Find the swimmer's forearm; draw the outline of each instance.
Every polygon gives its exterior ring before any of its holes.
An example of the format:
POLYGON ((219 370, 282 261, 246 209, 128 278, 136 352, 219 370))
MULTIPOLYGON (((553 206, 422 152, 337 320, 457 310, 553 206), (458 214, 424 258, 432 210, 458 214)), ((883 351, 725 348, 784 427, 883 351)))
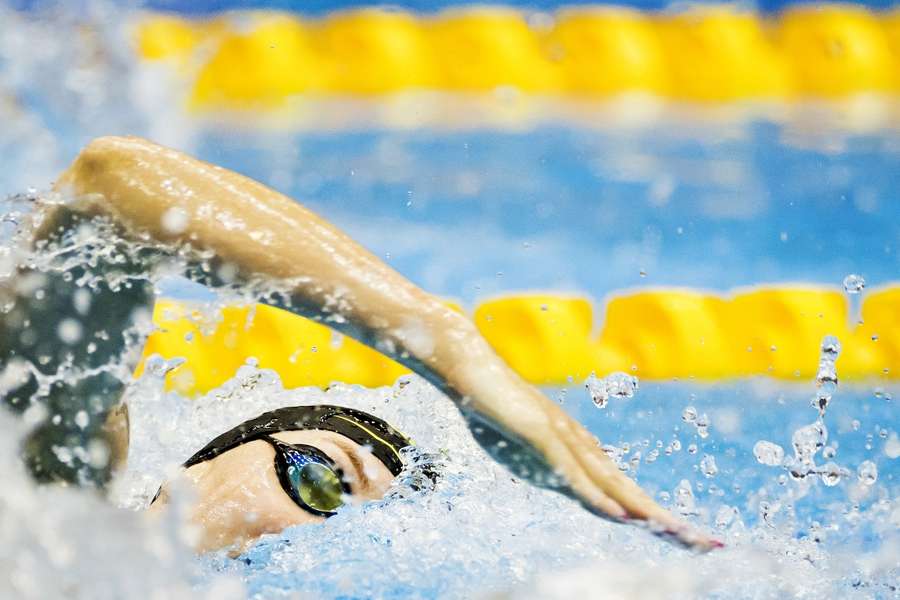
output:
POLYGON ((296 283, 294 291, 303 304, 330 310, 361 328, 364 340, 383 349, 397 348, 391 353, 451 393, 469 414, 473 412, 536 448, 554 471, 563 476, 576 497, 593 510, 617 519, 634 518, 650 520, 690 545, 709 546, 711 541, 691 533, 641 491, 602 451, 594 437, 510 369, 490 347, 471 322, 411 283, 340 231, 301 205, 253 180, 140 139, 132 138, 102 138, 90 144, 57 182, 57 189, 73 193, 75 210, 110 215, 131 230, 171 244, 186 243, 215 252, 218 258, 236 267, 246 277, 261 275, 296 283))
POLYGON ((83 212, 107 214, 134 231, 146 232, 155 239, 173 243, 187 242, 215 252, 218 257, 248 275, 264 275, 275 279, 300 281, 296 290, 302 301, 310 304, 335 307, 334 311, 378 336, 383 341, 399 346, 396 356, 406 352, 448 383, 456 392, 475 401, 499 387, 494 382, 516 377, 480 336, 471 322, 431 295, 418 288, 349 237, 295 201, 248 178, 137 138, 101 138, 88 145, 56 184, 57 189, 71 193, 76 199, 72 207, 83 212))

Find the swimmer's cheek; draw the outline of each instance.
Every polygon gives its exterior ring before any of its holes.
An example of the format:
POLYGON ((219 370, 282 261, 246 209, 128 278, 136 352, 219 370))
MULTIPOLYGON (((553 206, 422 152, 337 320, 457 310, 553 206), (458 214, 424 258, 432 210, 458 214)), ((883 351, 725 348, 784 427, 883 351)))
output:
POLYGON ((311 514, 298 514, 294 511, 262 508, 257 510, 248 510, 242 503, 236 502, 214 508, 200 507, 192 514, 191 523, 196 529, 195 550, 200 553, 230 548, 232 556, 242 553, 264 534, 277 534, 294 525, 314 523, 325 519, 311 514))
MULTIPOLYGON (((202 501, 196 502, 190 510, 190 515, 185 525, 183 540, 190 545, 199 553, 211 552, 230 548, 229 556, 234 557, 244 552, 260 537, 267 534, 276 534, 292 526, 323 521, 325 517, 319 517, 303 511, 285 496, 287 503, 282 502, 280 498, 274 498, 268 501, 257 498, 246 498, 213 503, 202 501)), ((164 487, 160 495, 147 510, 148 517, 159 519, 170 507, 168 490, 164 487)))
POLYGON ((211 469, 198 479, 188 476, 189 480, 193 481, 196 501, 191 511, 189 522, 193 528, 194 546, 198 552, 214 551, 231 548, 243 551, 262 535, 278 533, 294 525, 316 523, 325 519, 300 508, 289 497, 281 487, 270 464, 256 465, 251 469, 211 469))

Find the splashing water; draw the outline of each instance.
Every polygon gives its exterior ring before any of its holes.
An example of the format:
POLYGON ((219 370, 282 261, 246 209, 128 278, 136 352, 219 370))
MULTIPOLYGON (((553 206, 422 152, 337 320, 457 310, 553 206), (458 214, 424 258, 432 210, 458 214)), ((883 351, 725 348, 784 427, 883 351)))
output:
POLYGON ((639 387, 639 382, 637 377, 621 372, 614 372, 604 378, 599 378, 592 372, 585 381, 585 385, 594 404, 599 408, 605 408, 610 397, 624 399, 630 399, 634 396, 639 387))
MULTIPOLYGON (((677 414, 666 397, 685 394, 685 388, 653 387, 642 399, 579 416, 602 438, 622 470, 641 473, 640 483, 685 518, 719 531, 728 549, 700 557, 682 552, 638 529, 600 521, 563 496, 528 486, 491 461, 473 439, 453 403, 417 377, 405 378, 391 388, 371 389, 339 384, 327 389, 284 390, 278 375, 250 361, 223 385, 194 401, 163 390, 164 375, 181 367, 181 359, 151 358, 140 381, 132 382, 119 355, 96 367, 109 370, 126 383, 132 438, 126 471, 115 482, 111 496, 119 510, 77 490, 36 489, 21 472, 5 477, 4 512, 18 524, 4 533, 18 558, 10 568, 11 591, 52 598, 56 584, 91 597, 120 597, 129 583, 170 596, 208 593, 229 597, 455 597, 497 593, 523 597, 557 597, 570 590, 609 595, 631 588, 644 596, 703 595, 757 596, 794 594, 864 596, 873 590, 884 591, 898 572, 888 557, 897 540, 888 527, 900 521, 892 478, 860 462, 858 487, 850 487, 850 474, 828 464, 814 471, 814 456, 835 439, 820 421, 796 430, 792 470, 802 467, 818 474, 828 490, 846 490, 846 503, 832 497, 829 510, 808 518, 802 511, 816 493, 807 476, 796 481, 740 480, 736 461, 743 455, 773 466, 787 463, 779 446, 759 441, 751 453, 747 433, 731 442, 710 427, 724 416, 729 401, 710 402, 699 387, 689 387, 693 404, 677 414), (177 509, 163 523, 150 524, 131 511, 143 509, 172 468, 220 432, 273 407, 314 403, 340 404, 376 413, 412 437, 418 448, 405 458, 410 465, 428 462, 442 473, 432 492, 414 485, 415 469, 406 470, 383 501, 346 507, 326 522, 264 537, 235 561, 221 552, 192 559, 185 549, 177 509), (884 540, 875 550, 858 545, 865 532, 884 540), (841 547, 853 548, 868 562, 846 558, 841 547)), ((71 277, 78 289, 146 282, 155 285, 164 277, 182 273, 202 282, 217 270, 208 257, 186 250, 165 253, 165 261, 141 262, 146 254, 160 255, 159 249, 125 242, 105 229, 103 236, 78 237, 15 258, 38 272, 71 277), (133 256, 137 271, 101 273, 89 266, 133 256)), ((620 372, 604 379, 588 378, 588 389, 602 397, 634 398, 638 379, 620 372)), ((221 301, 271 299, 282 293, 278 286, 232 284, 219 287, 221 301)), ((69 382, 79 377, 78 363, 64 363, 50 374, 39 372, 50 381, 69 382)), ((0 380, 12 385, 35 365, 7 365, 0 380)), ((80 317, 81 339, 68 324, 64 337, 79 345, 92 330, 91 318, 80 317)), ((25 422, 34 426, 56 416, 33 405, 25 411, 25 422)), ((87 427, 99 413, 84 410, 71 414, 74 427, 87 427)), ((57 450, 89 458, 101 451, 75 445, 57 450)), ((889 457, 896 432, 887 432, 882 442, 889 457)), ((16 466, 11 448, 1 469, 16 466)), ((74 294, 73 315, 87 303, 74 294)), ((836 344, 823 344, 823 354, 838 354, 836 344)))
POLYGON ((179 517, 173 513, 160 520, 148 519, 142 514, 116 508, 96 495, 78 489, 45 486, 37 487, 25 471, 19 457, 19 444, 24 434, 22 423, 14 422, 6 413, 0 413, 0 475, 5 483, 0 488, 0 516, 4 525, 0 528, 0 597, 30 599, 66 598, 81 599, 114 599, 135 596, 180 599, 202 598, 236 600, 245 597, 244 585, 234 576, 204 571, 182 539, 179 517))
POLYGON ((816 385, 817 389, 815 398, 811 402, 813 407, 819 410, 820 418, 824 418, 825 412, 829 403, 837 388, 838 378, 835 363, 840 353, 841 348, 840 343, 835 336, 826 336, 823 340, 821 345, 820 358, 816 376, 816 385))

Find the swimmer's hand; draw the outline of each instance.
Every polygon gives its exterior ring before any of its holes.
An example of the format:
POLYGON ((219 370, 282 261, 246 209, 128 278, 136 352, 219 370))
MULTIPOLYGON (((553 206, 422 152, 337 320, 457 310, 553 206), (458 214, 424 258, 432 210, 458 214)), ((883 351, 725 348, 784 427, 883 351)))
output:
POLYGON ((482 412, 465 411, 474 436, 491 455, 514 473, 541 487, 555 489, 578 500, 584 507, 598 515, 615 521, 642 524, 655 534, 697 551, 706 551, 724 546, 721 542, 704 534, 677 518, 653 501, 633 480, 626 476, 600 447, 600 442, 581 425, 539 393, 532 398, 529 392, 508 398, 499 406, 504 413, 495 419, 487 419, 482 412), (510 434, 514 427, 520 434, 510 434))
MULTIPOLYGON (((594 513, 616 520, 646 522, 655 533, 669 536, 690 547, 703 550, 722 545, 684 524, 656 503, 619 470, 588 431, 510 369, 482 337, 471 321, 412 284, 332 225, 285 196, 243 176, 140 138, 101 138, 88 145, 57 182, 57 189, 74 197, 67 209, 112 217, 137 235, 173 245, 186 244, 211 251, 241 279, 270 278, 291 286, 294 302, 285 307, 305 314, 324 315, 333 326, 399 360, 452 396, 468 419, 473 433, 496 458, 538 485, 554 487, 574 497, 594 513)), ((53 227, 52 214, 44 226, 53 227)))

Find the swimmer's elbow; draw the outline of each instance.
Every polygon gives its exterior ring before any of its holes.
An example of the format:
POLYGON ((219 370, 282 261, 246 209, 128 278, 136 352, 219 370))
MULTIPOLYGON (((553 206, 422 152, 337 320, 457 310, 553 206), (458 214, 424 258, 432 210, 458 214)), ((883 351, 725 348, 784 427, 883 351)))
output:
POLYGON ((77 194, 102 193, 103 189, 96 189, 104 177, 113 173, 125 163, 133 161, 150 146, 150 142, 137 137, 103 136, 94 139, 85 146, 71 164, 55 183, 54 188, 59 191, 65 191, 77 194))

